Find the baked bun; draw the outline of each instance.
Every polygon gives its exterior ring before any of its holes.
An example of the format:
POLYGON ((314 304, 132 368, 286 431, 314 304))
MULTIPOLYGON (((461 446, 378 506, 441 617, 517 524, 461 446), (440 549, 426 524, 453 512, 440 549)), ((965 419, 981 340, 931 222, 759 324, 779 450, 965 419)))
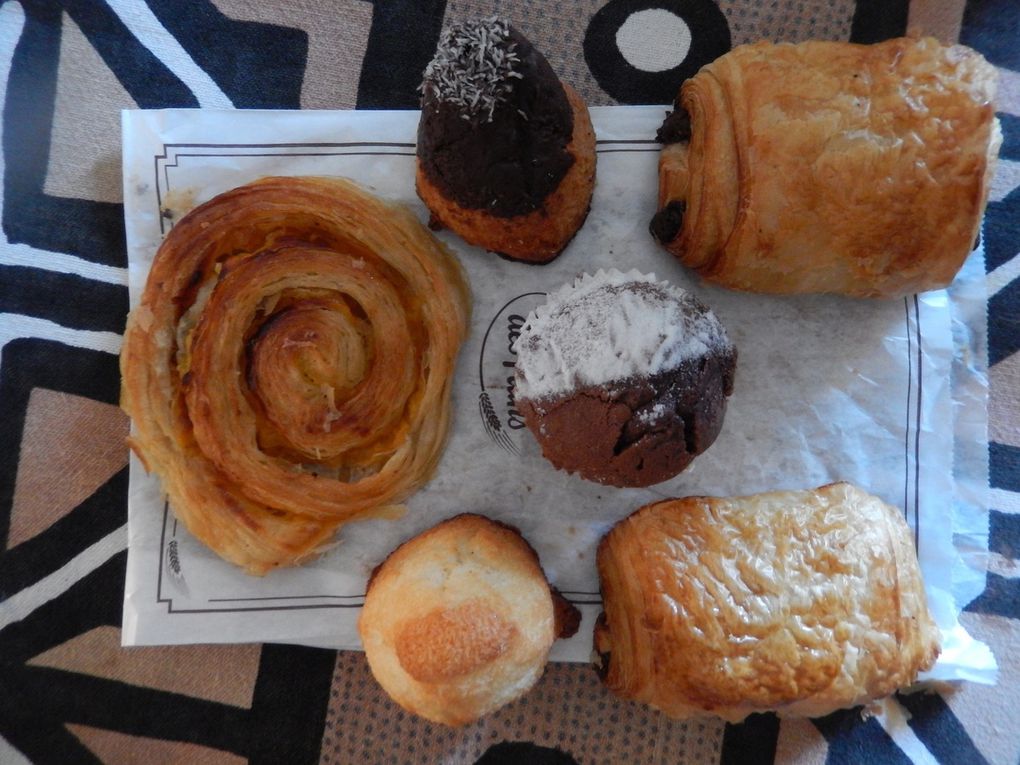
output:
POLYGON ((900 38, 868 46, 844 42, 758 43, 738 47, 706 66, 682 85, 674 111, 658 134, 667 145, 660 155, 659 211, 651 224, 652 232, 680 261, 710 281, 735 289, 771 293, 837 293, 860 297, 891 297, 944 287, 951 282, 976 241, 1001 138, 994 112, 996 70, 975 51, 960 45, 945 46, 933 39, 900 38))
POLYGON ((433 227, 448 227, 468 242, 512 259, 539 264, 553 260, 567 245, 587 217, 595 179, 595 137, 586 105, 572 88, 560 82, 542 54, 516 29, 497 17, 455 25, 444 31, 435 57, 425 70, 421 118, 418 129, 416 186, 419 195, 431 212, 433 227))
POLYGON ((499 708, 527 692, 542 675, 554 639, 573 635, 581 615, 549 586, 535 552, 516 529, 476 514, 463 514, 443 522, 399 546, 372 574, 358 627, 371 671, 384 690, 405 709, 428 720, 452 726, 465 725, 499 708))
POLYGON ((552 465, 592 481, 615 486, 647 486, 672 478, 712 444, 722 427, 727 397, 732 393, 737 353, 715 315, 692 294, 637 272, 600 271, 550 295, 546 303, 528 316, 516 343, 515 402, 552 465))
POLYGON ((604 681, 616 695, 649 704, 676 718, 713 714, 735 722, 754 712, 774 711, 783 716, 819 716, 879 698, 915 681, 918 672, 931 668, 939 652, 939 634, 928 608, 911 534, 899 511, 848 483, 835 483, 810 491, 783 491, 736 498, 692 497, 668 500, 645 506, 615 526, 599 544, 597 560, 605 611, 596 624, 595 647, 604 681))

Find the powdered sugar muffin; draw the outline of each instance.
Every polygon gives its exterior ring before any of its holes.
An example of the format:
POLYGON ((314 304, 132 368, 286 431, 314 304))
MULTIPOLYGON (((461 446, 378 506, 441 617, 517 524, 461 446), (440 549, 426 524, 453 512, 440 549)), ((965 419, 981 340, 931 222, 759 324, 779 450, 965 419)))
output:
POLYGON ((732 393, 737 354, 724 329, 712 311, 689 292, 637 272, 599 271, 551 294, 546 303, 528 316, 516 345, 515 400, 547 458, 554 466, 598 483, 619 486, 647 486, 667 480, 682 471, 714 442, 722 427, 727 398, 732 393))

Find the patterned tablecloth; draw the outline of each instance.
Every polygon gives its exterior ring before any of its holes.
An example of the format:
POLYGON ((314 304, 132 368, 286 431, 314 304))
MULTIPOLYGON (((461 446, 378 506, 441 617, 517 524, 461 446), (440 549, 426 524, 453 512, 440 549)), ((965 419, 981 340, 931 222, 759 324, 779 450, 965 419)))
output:
POLYGON ((1014 0, 771 0, 327 0, 23 0, 0 3, 0 96, 2 100, 2 232, 0 236, 0 763, 142 762, 251 763, 451 763, 866 762, 1017 763, 1020 758, 1020 258, 1020 7, 1014 0), (476 724, 454 732, 411 717, 389 701, 372 680, 362 654, 280 645, 243 645, 121 649, 120 629, 126 555, 127 419, 118 408, 117 357, 128 304, 120 161, 119 109, 175 107, 298 108, 414 108, 420 76, 445 22, 499 11, 513 20, 590 104, 668 103, 681 80, 734 45, 762 38, 876 41, 915 29, 978 48, 1001 71, 999 113, 1005 138, 983 232, 987 260, 990 471, 989 562, 985 591, 965 608, 964 626, 993 649, 1001 669, 997 686, 964 685, 898 698, 890 714, 866 718, 856 709, 813 721, 780 721, 772 715, 757 715, 739 726, 709 720, 683 724, 609 695, 586 666, 553 664, 530 695, 476 724), (686 56, 676 52, 677 29, 691 40, 686 56))

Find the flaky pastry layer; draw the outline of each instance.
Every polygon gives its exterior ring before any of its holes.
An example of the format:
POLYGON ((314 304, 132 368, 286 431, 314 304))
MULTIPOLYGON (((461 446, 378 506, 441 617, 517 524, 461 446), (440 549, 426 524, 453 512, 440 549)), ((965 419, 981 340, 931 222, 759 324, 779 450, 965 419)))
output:
POLYGON ((596 627, 595 643, 606 685, 620 696, 649 704, 678 719, 711 713, 735 722, 754 712, 775 711, 784 716, 820 716, 887 695, 914 681, 918 672, 931 668, 939 652, 939 634, 928 608, 910 532, 899 511, 848 483, 835 483, 810 491, 782 491, 735 498, 688 497, 646 505, 613 528, 599 546, 597 560, 605 611, 596 627))
POLYGON ((685 205, 682 229, 666 248, 708 280, 734 289, 774 293, 830 292, 862 297, 890 297, 947 286, 975 244, 1001 137, 994 114, 995 70, 981 55, 961 45, 946 46, 933 39, 900 38, 872 45, 831 42, 788 44, 757 43, 738 47, 710 64, 683 85, 678 101, 690 116, 691 140, 665 146, 660 158, 660 209, 675 201, 685 205))
POLYGON ((321 178, 268 178, 229 191, 196 208, 175 225, 155 256, 141 300, 129 317, 121 359, 123 408, 133 418, 132 446, 147 468, 159 475, 174 512, 192 533, 221 556, 255 574, 300 561, 320 550, 344 521, 381 510, 404 499, 431 476, 447 437, 452 371, 469 316, 469 293, 458 263, 408 211, 379 200, 349 181, 321 178))

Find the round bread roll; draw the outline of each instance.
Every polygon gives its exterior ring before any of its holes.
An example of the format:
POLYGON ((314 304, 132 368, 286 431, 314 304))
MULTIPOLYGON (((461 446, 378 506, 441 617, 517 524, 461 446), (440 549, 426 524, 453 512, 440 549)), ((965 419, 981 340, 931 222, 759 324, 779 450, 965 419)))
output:
POLYGON ((596 159, 594 133, 586 105, 574 90, 559 80, 545 58, 520 32, 501 19, 491 18, 454 25, 445 31, 432 62, 425 71, 421 117, 418 134, 416 183, 418 194, 432 212, 432 227, 448 227, 467 241, 514 260, 538 264, 550 262, 566 247, 587 216, 594 187, 596 159))
POLYGON ((548 584, 535 552, 514 528, 475 514, 464 514, 445 521, 401 545, 372 573, 358 627, 371 671, 384 690, 405 709, 429 720, 451 726, 465 725, 501 707, 526 693, 542 675, 553 640, 574 634, 581 615, 548 584))
POLYGON ((640 487, 659 483, 677 475, 714 442, 722 427, 727 397, 732 394, 737 354, 715 314, 690 293, 634 271, 627 274, 612 269, 587 276, 551 295, 546 304, 528 316, 516 345, 515 402, 552 465, 595 482, 621 487, 640 487))

